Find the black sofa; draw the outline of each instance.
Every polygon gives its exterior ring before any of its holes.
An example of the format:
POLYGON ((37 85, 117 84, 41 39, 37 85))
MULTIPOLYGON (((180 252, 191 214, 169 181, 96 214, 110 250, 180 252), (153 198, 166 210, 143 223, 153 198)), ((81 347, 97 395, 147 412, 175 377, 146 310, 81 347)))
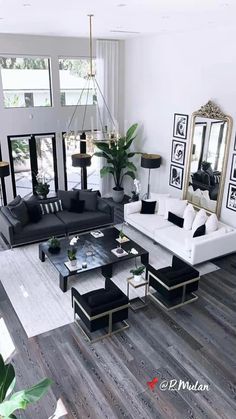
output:
POLYGON ((67 234, 76 233, 113 224, 114 220, 114 214, 113 209, 106 201, 99 197, 96 191, 77 191, 58 191, 56 197, 42 200, 33 195, 28 200, 24 200, 19 196, 6 206, 0 208, 0 231, 2 235, 11 247, 34 242, 45 240, 52 236, 62 236, 67 234), (38 221, 33 221, 24 214, 20 214, 20 218, 15 216, 13 210, 14 206, 26 206, 30 214, 32 209, 37 207, 37 211, 41 208, 39 204, 50 204, 61 199, 62 206, 62 210, 55 213, 47 213, 41 216, 38 221), (70 208, 72 200, 83 200, 85 204, 84 212, 78 212, 70 208), (19 203, 23 201, 24 205, 19 203))

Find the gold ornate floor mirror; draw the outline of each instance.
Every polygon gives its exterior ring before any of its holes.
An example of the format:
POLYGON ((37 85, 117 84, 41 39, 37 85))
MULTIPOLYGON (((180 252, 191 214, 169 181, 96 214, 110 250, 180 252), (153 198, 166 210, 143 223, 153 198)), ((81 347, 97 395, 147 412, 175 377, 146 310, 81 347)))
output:
POLYGON ((231 116, 224 114, 220 108, 210 100, 208 103, 192 114, 191 123, 190 142, 189 146, 185 180, 184 189, 184 198, 198 208, 203 208, 210 213, 215 213, 219 217, 221 209, 229 149, 232 130, 232 120, 231 116))

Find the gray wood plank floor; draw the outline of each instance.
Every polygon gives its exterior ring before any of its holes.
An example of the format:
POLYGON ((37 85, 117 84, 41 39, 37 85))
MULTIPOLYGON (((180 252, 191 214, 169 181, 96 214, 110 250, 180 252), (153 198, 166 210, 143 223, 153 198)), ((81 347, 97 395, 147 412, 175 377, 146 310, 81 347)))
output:
POLYGON ((28 339, 1 284, 0 285, 0 317, 3 317, 14 341, 16 349, 13 360, 16 370, 18 388, 29 385, 45 376, 51 377, 54 382, 52 389, 42 401, 17 417, 36 419, 47 419, 55 409, 56 402, 60 397, 66 407, 69 418, 110 418, 161 418, 168 419, 219 418, 234 419, 236 409, 236 316, 235 312, 236 300, 236 272, 221 259, 220 265, 224 267, 215 272, 205 275, 200 282, 199 299, 194 303, 184 308, 167 313, 150 301, 147 308, 136 313, 130 312, 129 321, 131 327, 128 331, 92 345, 88 344, 74 325, 67 325, 47 333, 28 339), (188 380, 193 384, 197 380, 202 384, 209 384, 209 392, 196 392, 184 390, 176 391, 161 391, 158 386, 153 392, 148 389, 146 382, 151 380, 157 376, 159 381, 175 379, 188 380))

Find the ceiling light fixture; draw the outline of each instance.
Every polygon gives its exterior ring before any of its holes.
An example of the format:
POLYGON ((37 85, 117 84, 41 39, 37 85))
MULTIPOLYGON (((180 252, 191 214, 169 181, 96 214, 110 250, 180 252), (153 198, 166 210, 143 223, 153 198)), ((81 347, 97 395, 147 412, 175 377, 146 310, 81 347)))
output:
POLYGON ((125 7, 127 5, 123 3, 119 3, 121 4, 117 4, 117 7, 125 7))
POLYGON ((64 138, 71 141, 87 141, 91 143, 101 142, 105 142, 109 144, 109 147, 113 142, 119 148, 118 144, 121 137, 118 131, 118 124, 115 120, 110 111, 100 87, 97 81, 93 67, 93 52, 92 29, 92 13, 89 16, 89 57, 90 55, 89 64, 89 72, 87 75, 85 84, 81 92, 77 103, 68 124, 66 134, 64 134, 64 138), (89 94, 88 92, 92 90, 96 99, 97 113, 97 126, 95 131, 93 128, 93 118, 91 118, 91 126, 90 131, 85 133, 84 125, 85 125, 89 94), (86 97, 86 101, 83 114, 82 125, 77 131, 71 129, 73 121, 75 121, 75 117, 82 98, 85 92, 86 97), (101 102, 99 105, 98 96, 101 102))

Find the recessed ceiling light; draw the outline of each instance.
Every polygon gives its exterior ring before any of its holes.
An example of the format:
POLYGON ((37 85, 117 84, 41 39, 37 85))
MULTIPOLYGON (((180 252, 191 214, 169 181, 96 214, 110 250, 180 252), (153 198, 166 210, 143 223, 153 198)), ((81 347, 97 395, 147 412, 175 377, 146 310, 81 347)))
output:
POLYGON ((29 3, 23 3, 23 7, 30 7, 32 5, 29 3))
POLYGON ((125 7, 127 5, 124 3, 119 3, 121 4, 117 4, 117 7, 125 7))
POLYGON ((169 19, 169 15, 164 15, 163 14, 162 19, 169 19))

